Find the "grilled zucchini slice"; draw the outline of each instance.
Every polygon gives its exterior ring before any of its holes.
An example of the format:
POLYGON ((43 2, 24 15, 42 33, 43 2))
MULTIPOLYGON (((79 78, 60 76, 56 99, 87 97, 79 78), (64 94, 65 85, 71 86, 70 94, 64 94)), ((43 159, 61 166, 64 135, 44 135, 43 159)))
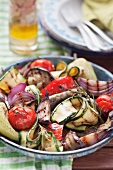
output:
POLYGON ((19 136, 20 134, 20 145, 26 147, 27 142, 26 137, 28 133, 28 130, 22 130, 24 131, 20 131, 19 136))
POLYGON ((58 105, 56 107, 52 112, 51 116, 51 120, 54 122, 61 123, 66 122, 73 118, 77 115, 77 117, 76 118, 81 116, 82 115, 84 110, 85 110, 87 106, 84 99, 82 97, 78 96, 73 96, 69 98, 68 98, 62 102, 58 105))
POLYGON ((75 116, 75 119, 74 119, 68 123, 67 122, 66 127, 73 127, 70 129, 74 129, 74 125, 75 127, 75 131, 76 129, 76 127, 87 125, 96 125, 98 122, 98 116, 99 118, 98 113, 94 108, 92 108, 89 104, 87 108, 81 116, 77 118, 75 116))
POLYGON ((45 131, 47 132, 43 133, 41 140, 41 144, 38 149, 43 150, 45 150, 49 152, 59 152, 63 151, 63 147, 61 142, 60 141, 56 139, 55 135, 51 132, 49 132, 45 131))
POLYGON ((7 93, 9 93, 12 88, 18 84, 23 83, 27 82, 26 81, 26 80, 14 66, 12 66, 0 79, 0 88, 6 92, 7 93))
POLYGON ((72 123, 74 122, 69 122, 71 123, 67 123, 66 126, 68 128, 76 131, 81 132, 85 131, 87 126, 84 125, 80 126, 76 126, 72 123))
POLYGON ((76 66, 74 66, 70 68, 67 74, 70 76, 75 77, 77 77, 80 73, 80 68, 76 66))
POLYGON ((63 61, 59 61, 56 66, 55 71, 52 71, 51 73, 55 79, 56 78, 57 78, 62 76, 66 74, 67 75, 66 71, 67 69, 67 63, 63 61))

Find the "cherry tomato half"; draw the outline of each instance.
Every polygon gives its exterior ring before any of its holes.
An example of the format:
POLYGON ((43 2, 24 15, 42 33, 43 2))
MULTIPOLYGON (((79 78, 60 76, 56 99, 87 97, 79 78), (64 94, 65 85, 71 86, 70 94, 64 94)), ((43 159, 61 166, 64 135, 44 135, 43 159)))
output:
POLYGON ((9 110, 8 117, 8 119, 14 129, 18 130, 22 130, 29 129, 35 122, 36 118, 36 114, 34 110, 30 108, 16 107, 17 106, 13 107, 13 108, 9 110))
POLYGON ((52 71, 55 69, 53 63, 51 61, 44 59, 38 59, 34 61, 33 61, 30 66, 31 68, 34 67, 38 66, 46 69, 51 72, 52 71))
POLYGON ((113 110, 113 93, 109 93, 111 94, 104 94, 99 96, 96 100, 97 103, 99 107, 102 111, 106 113, 112 110, 113 110))

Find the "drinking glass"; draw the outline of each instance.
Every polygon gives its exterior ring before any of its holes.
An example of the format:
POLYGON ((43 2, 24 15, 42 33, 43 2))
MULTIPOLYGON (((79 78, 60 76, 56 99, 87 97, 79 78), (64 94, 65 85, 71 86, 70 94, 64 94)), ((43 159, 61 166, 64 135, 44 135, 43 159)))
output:
POLYGON ((27 55, 27 54, 31 54, 32 52, 36 51, 37 47, 38 47, 37 38, 38 31, 37 14, 37 4, 36 6, 37 1, 35 0, 10 0, 10 12, 9 29, 9 43, 11 50, 15 52, 15 53, 27 55))

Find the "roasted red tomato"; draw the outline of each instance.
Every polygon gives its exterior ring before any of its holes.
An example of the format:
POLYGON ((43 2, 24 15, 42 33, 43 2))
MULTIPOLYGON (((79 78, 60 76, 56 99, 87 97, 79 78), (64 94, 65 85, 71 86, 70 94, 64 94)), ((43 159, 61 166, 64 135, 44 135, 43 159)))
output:
POLYGON ((50 124, 46 127, 48 131, 52 131, 50 132, 54 133, 55 136, 57 138, 55 139, 62 140, 62 134, 64 125, 60 125, 56 123, 52 123, 50 124))
POLYGON ((8 119, 14 129, 18 130, 22 130, 29 129, 34 123, 36 119, 36 114, 34 110, 30 108, 16 107, 17 106, 13 107, 13 108, 9 110, 8 117, 8 119))
POLYGON ((109 112, 109 111, 113 110, 113 93, 109 93, 111 94, 104 94, 99 96, 96 100, 97 103, 100 109, 105 113, 109 112))
POLYGON ((51 72, 52 71, 55 69, 53 63, 51 61, 44 59, 38 59, 34 61, 33 61, 30 66, 31 68, 34 67, 38 66, 46 69, 51 72))
POLYGON ((71 89, 75 87, 76 87, 75 83, 72 77, 68 76, 63 76, 65 77, 61 77, 56 79, 49 83, 46 87, 41 90, 42 99, 44 96, 45 98, 46 92, 46 90, 49 94, 50 95, 51 95, 59 93, 69 89, 71 89))

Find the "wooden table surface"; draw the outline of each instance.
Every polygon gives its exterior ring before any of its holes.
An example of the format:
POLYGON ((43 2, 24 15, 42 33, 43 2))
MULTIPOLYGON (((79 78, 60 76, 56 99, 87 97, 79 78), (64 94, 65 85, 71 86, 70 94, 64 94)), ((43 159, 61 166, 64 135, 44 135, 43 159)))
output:
POLYGON ((109 144, 95 152, 86 156, 78 158, 75 158, 73 162, 73 170, 113 170, 113 139, 109 144))
MULTIPOLYGON (((77 158, 74 159, 73 164, 73 170, 113 170, 113 139, 108 145, 93 153, 83 157, 77 158)), ((108 56, 90 55, 82 54, 78 53, 77 56, 79 57, 83 57, 90 61, 95 63, 105 68, 111 72, 113 73, 113 54, 112 56, 108 56)))

